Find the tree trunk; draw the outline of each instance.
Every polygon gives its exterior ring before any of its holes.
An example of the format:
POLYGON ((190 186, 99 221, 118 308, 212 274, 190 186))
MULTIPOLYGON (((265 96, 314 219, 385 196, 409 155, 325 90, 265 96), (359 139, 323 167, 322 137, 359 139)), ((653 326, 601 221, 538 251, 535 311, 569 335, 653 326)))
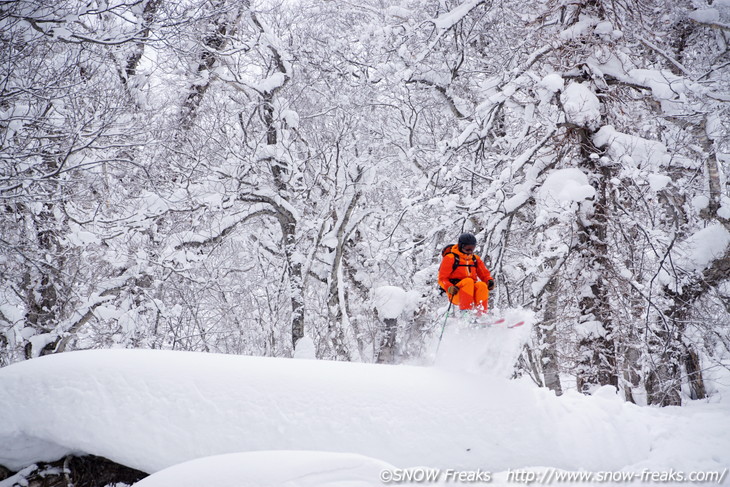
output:
POLYGON ((690 395, 691 399, 703 399, 707 397, 707 393, 704 383, 699 355, 694 348, 690 346, 686 346, 684 352, 684 365, 690 388, 690 395))
POLYGON ((545 292, 543 298, 544 313, 542 322, 537 326, 537 333, 540 344, 541 367, 543 372, 544 384, 558 396, 562 395, 562 388, 560 380, 557 346, 557 321, 558 317, 557 306, 557 298, 559 279, 557 273, 550 280, 546 286, 545 292))
MULTIPOLYGON (((62 276, 65 263, 64 250, 60 240, 62 236, 61 229, 66 225, 65 221, 58 221, 57 214, 63 213, 55 206, 64 204, 63 191, 58 180, 54 177, 49 180, 45 197, 56 200, 42 203, 42 208, 38 215, 28 215, 26 222, 29 242, 34 242, 37 257, 24 275, 23 286, 25 293, 26 314, 25 319, 26 325, 34 329, 37 335, 54 331, 61 320, 62 314, 62 276)), ((44 345, 41 350, 34 350, 31 341, 25 345, 25 358, 53 353, 57 340, 44 345)), ((57 156, 47 153, 44 158, 44 167, 49 174, 58 169, 57 156)))
MULTIPOLYGON (((348 235, 347 229, 355 209, 361 196, 361 191, 356 188, 348 203, 343 216, 339 219, 339 212, 335 212, 334 217, 339 226, 333 230, 336 236, 336 246, 329 279, 328 315, 329 319, 328 328, 329 338, 333 346, 335 357, 350 361, 352 357, 346 342, 346 332, 345 328, 349 322, 349 318, 346 314, 346 294, 342 280, 344 275, 342 268, 346 242, 348 235)), ((360 181, 364 172, 361 168, 352 182, 356 187, 360 181)))
POLYGON ((218 61, 218 52, 224 48, 228 40, 235 31, 242 14, 243 9, 248 2, 244 2, 233 21, 221 20, 225 15, 226 0, 219 0, 212 5, 220 11, 214 12, 214 17, 211 23, 212 32, 205 36, 202 40, 202 48, 196 72, 194 76, 205 81, 194 83, 190 86, 187 97, 183 103, 182 110, 181 126, 184 132, 191 129, 196 118, 198 110, 205 94, 210 87, 214 78, 211 74, 218 61))
POLYGON ((623 378, 624 382, 623 389, 625 400, 632 403, 636 403, 633 393, 633 390, 637 388, 641 385, 641 367, 640 362, 642 354, 638 347, 639 341, 632 329, 627 337, 625 346, 623 352, 624 367, 623 368, 623 378))
POLYGON ((586 280, 590 293, 582 298, 579 303, 581 313, 580 322, 583 327, 583 335, 578 344, 579 355, 577 377, 578 390, 587 393, 596 386, 611 385, 618 387, 618 375, 610 299, 604 276, 607 272, 608 246, 607 242, 608 228, 608 203, 607 184, 611 176, 610 170, 597 164, 599 151, 592 142, 593 133, 586 128, 581 128, 579 132, 581 141, 581 165, 588 170, 591 183, 596 190, 592 217, 579 221, 580 252, 584 270, 583 275, 586 280))
POLYGON ((393 318, 388 318, 383 320, 384 325, 383 332, 379 346, 376 361, 378 363, 394 363, 395 354, 397 323, 397 319, 393 318))
POLYGON ((653 362, 645 385, 650 404, 667 405, 681 405, 682 366, 685 367, 694 394, 704 398, 706 394, 698 357, 694 351, 682 343, 686 326, 693 304, 710 289, 718 285, 730 275, 730 247, 690 282, 676 290, 669 286, 662 288, 666 302, 672 303, 654 326, 653 335, 649 343, 649 352, 653 362))
POLYGON ((292 314, 291 317, 292 342, 293 347, 296 347, 297 342, 304 337, 304 294, 302 268, 301 259, 296 258, 295 246, 296 224, 287 225, 285 239, 286 243, 286 257, 289 274, 291 289, 290 301, 292 314))

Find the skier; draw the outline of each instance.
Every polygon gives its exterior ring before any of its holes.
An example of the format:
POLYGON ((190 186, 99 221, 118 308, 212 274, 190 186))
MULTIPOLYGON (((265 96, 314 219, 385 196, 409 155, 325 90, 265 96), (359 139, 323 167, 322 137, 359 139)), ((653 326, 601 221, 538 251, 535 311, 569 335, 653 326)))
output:
POLYGON ((477 242, 475 236, 469 233, 463 233, 459 238, 457 244, 451 245, 443 249, 442 254, 443 258, 438 272, 438 282, 440 286, 448 295, 451 303, 458 305, 461 310, 475 310, 477 316, 482 316, 487 312, 488 306, 489 291, 493 289, 494 283, 491 274, 480 257, 474 254, 477 242))

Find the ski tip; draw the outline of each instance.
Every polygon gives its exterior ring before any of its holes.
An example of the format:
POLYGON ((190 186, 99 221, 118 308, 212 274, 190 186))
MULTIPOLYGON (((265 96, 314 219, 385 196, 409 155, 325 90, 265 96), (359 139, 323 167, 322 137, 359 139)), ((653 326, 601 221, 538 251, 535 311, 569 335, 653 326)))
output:
POLYGON ((507 327, 509 328, 513 328, 521 326, 525 324, 525 321, 520 321, 518 322, 513 324, 507 327))

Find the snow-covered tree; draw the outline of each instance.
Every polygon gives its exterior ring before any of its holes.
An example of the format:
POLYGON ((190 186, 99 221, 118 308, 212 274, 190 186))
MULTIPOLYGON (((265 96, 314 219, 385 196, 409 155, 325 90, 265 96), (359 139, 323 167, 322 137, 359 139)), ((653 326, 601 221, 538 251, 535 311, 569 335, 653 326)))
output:
POLYGON ((537 2, 466 0, 327 2, 189 1, 146 0, 98 4, 15 2, 2 11, 1 174, 0 356, 3 363, 54 351, 115 345, 288 356, 305 335, 319 358, 395 362, 422 354, 445 301, 434 288, 440 250, 465 230, 478 234, 481 254, 497 280, 491 308, 525 308, 537 312, 535 334, 521 361, 523 371, 558 393, 574 386, 588 393, 603 385, 617 385, 628 400, 669 405, 707 394, 702 370, 728 354, 728 282, 730 201, 727 190, 728 117, 727 8, 722 4, 586 0, 537 2), (383 311, 381 289, 408 302, 383 311))

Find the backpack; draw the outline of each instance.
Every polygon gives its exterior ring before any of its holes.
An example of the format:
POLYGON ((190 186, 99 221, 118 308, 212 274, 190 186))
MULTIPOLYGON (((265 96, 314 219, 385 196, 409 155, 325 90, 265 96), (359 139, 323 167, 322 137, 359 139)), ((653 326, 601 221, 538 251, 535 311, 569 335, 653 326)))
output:
MULTIPOLYGON (((459 255, 451 251, 452 247, 457 244, 450 244, 442 249, 441 254, 443 258, 450 254, 454 256, 454 262, 452 266, 452 272, 456 270, 460 266, 469 268, 470 267, 476 267, 478 262, 480 258, 474 254, 474 264, 461 264, 459 255)), ((445 293, 444 289, 439 286, 438 287, 441 293, 445 293)))

